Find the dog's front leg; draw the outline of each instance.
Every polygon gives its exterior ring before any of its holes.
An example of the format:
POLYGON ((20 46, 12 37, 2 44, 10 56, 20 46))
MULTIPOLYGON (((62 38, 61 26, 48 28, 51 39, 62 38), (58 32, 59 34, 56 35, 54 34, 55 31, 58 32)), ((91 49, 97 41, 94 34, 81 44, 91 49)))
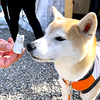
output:
POLYGON ((61 79, 63 78, 60 78, 60 82, 62 89, 62 94, 63 100, 68 100, 69 88, 69 86, 61 79))

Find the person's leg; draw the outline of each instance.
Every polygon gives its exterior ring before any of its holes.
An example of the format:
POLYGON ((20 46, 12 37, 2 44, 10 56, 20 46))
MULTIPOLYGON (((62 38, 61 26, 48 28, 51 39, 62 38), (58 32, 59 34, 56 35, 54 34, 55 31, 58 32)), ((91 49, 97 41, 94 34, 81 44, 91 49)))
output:
POLYGON ((8 0, 8 7, 10 19, 10 25, 9 23, 11 35, 14 41, 16 40, 16 38, 19 28, 18 22, 19 20, 19 14, 21 10, 21 8, 19 0, 15 1, 16 0, 8 0))
POLYGON ((90 12, 95 12, 97 16, 99 11, 100 5, 100 0, 91 0, 90 5, 89 13, 90 12))
POLYGON ((41 38, 43 35, 42 29, 38 20, 36 17, 35 10, 35 1, 37 0, 29 0, 27 3, 27 0, 22 0, 24 1, 23 4, 23 9, 28 19, 29 23, 31 26, 34 32, 36 39, 41 38))

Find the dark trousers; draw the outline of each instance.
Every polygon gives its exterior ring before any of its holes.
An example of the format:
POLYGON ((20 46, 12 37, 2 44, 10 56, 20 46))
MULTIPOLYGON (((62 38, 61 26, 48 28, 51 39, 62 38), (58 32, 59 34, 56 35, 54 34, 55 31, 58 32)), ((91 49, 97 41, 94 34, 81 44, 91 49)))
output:
POLYGON ((89 13, 90 12, 95 12, 97 16, 100 8, 100 0, 91 0, 90 5, 89 13))
POLYGON ((24 11, 28 19, 29 23, 31 26, 34 32, 36 39, 41 38, 43 35, 42 29, 38 20, 36 17, 35 10, 35 1, 37 0, 8 0, 8 7, 10 19, 9 24, 11 34, 13 39, 15 40, 16 38, 17 32, 18 34, 19 27, 18 23, 19 19, 19 15, 22 8, 23 8, 24 11))

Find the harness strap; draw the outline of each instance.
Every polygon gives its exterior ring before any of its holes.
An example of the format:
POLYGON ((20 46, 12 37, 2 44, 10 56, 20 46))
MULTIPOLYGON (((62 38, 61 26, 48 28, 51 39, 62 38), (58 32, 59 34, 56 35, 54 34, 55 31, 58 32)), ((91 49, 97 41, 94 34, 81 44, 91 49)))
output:
POLYGON ((87 89, 81 92, 84 93, 82 94, 89 92, 100 80, 100 75, 91 86, 87 89))
MULTIPOLYGON (((83 91, 90 87, 95 81, 94 77, 91 75, 90 77, 84 80, 78 81, 72 83, 72 88, 79 91, 83 91)), ((63 79, 63 80, 68 86, 68 81, 67 81, 63 79)))
MULTIPOLYGON (((78 81, 72 83, 72 88, 78 91, 82 91, 82 93, 86 93, 92 89, 99 81, 100 79, 100 75, 95 81, 95 79, 92 75, 94 68, 94 62, 93 65, 89 72, 89 73, 86 74, 83 78, 78 81)), ((68 80, 67 82, 64 78, 63 80, 68 86, 68 80)))
MULTIPOLYGON (((97 65, 100 65, 100 53, 99 55, 100 47, 100 42, 98 43, 97 44, 97 49, 96 54, 97 52, 96 57, 97 60, 98 58, 98 62, 99 61, 95 67, 94 66, 95 63, 93 63, 93 65, 89 72, 81 79, 78 81, 72 83, 72 88, 76 90, 77 91, 81 91, 83 94, 89 92, 92 88, 93 90, 93 88, 100 80, 100 76, 99 69, 97 67, 97 66, 100 67, 97 65), (98 70, 98 72, 99 73, 94 72, 96 71, 98 70)), ((68 81, 64 79, 63 80, 68 86, 68 81)))
POLYGON ((93 65, 89 72, 81 79, 78 81, 84 80, 88 78, 92 75, 94 68, 94 62, 93 65))

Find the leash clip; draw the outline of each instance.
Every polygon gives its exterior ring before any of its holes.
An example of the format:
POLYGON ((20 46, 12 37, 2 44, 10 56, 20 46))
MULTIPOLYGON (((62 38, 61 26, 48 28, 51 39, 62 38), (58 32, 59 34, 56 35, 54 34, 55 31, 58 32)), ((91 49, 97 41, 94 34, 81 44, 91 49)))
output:
POLYGON ((68 100, 71 100, 72 90, 73 90, 72 86, 72 82, 68 82, 69 88, 68 100))

